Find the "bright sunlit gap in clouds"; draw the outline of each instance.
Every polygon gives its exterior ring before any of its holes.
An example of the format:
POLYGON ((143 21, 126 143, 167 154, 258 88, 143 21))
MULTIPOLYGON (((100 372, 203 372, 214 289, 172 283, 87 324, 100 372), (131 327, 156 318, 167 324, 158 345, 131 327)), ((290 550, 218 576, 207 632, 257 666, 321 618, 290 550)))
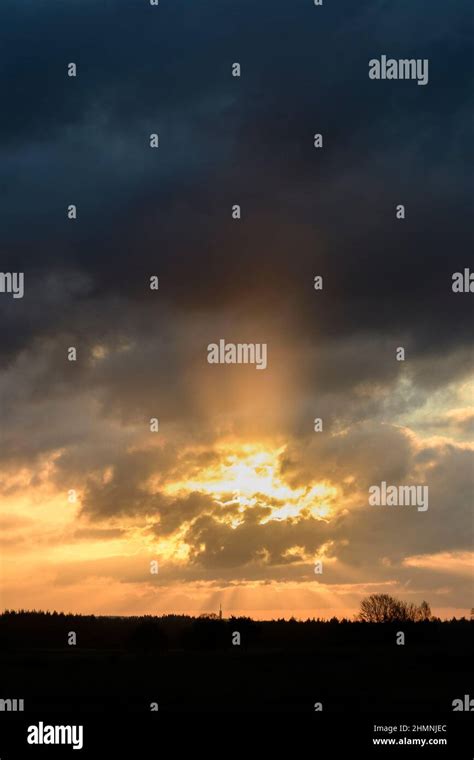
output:
MULTIPOLYGON (((297 517, 303 513, 318 518, 325 518, 331 516, 337 491, 335 487, 323 481, 306 487, 292 488, 282 480, 279 470, 279 459, 285 448, 263 449, 256 445, 241 445, 236 453, 229 453, 229 449, 220 449, 221 460, 218 464, 203 469, 198 479, 187 479, 168 485, 164 490, 167 495, 175 495, 185 492, 203 492, 212 495, 217 502, 227 504, 237 501, 240 505, 239 511, 244 512, 259 502, 264 497, 266 506, 271 509, 271 514, 260 521, 262 525, 272 520, 281 520, 297 517)), ((239 524, 237 520, 235 527, 239 524)))

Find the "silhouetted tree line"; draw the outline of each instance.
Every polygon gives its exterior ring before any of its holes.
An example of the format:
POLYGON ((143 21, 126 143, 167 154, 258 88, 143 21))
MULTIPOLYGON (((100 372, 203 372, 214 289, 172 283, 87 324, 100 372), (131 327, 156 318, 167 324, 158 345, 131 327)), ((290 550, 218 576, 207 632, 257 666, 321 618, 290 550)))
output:
POLYGON ((425 601, 419 606, 406 604, 386 595, 372 595, 362 601, 359 614, 355 620, 333 618, 329 620, 314 618, 303 621, 279 619, 270 621, 256 621, 248 617, 231 617, 220 621, 215 615, 195 617, 180 615, 116 617, 104 616, 90 616, 38 611, 6 611, 0 615, 0 646, 4 649, 67 649, 71 651, 89 649, 119 650, 125 653, 150 654, 180 650, 191 651, 211 651, 253 649, 313 649, 343 646, 350 643, 370 647, 393 639, 393 631, 403 624, 403 631, 410 631, 411 642, 422 641, 429 626, 431 641, 435 640, 442 644, 452 640, 454 630, 459 645, 469 634, 470 621, 464 618, 443 621, 431 615, 429 606, 425 601), (241 647, 232 647, 232 635, 237 630, 241 635, 241 647), (77 646, 68 646, 68 634, 71 630, 77 634, 77 646))

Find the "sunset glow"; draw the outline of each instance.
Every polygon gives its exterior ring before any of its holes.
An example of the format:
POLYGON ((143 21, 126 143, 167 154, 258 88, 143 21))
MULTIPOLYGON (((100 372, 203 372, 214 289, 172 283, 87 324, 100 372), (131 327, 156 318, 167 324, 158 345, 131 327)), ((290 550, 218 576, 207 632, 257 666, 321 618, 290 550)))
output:
POLYGON ((237 453, 230 454, 228 449, 217 449, 222 461, 218 465, 204 470, 200 474, 199 479, 182 481, 170 484, 163 491, 169 495, 177 495, 184 492, 202 491, 212 495, 217 502, 230 503, 239 503, 239 512, 244 512, 258 502, 259 495, 263 495, 268 503, 272 500, 271 514, 261 521, 263 525, 270 520, 281 520, 298 517, 302 513, 317 517, 328 517, 331 512, 331 504, 338 493, 335 487, 322 483, 302 488, 293 489, 284 482, 279 474, 279 458, 284 451, 284 446, 271 451, 261 449, 257 446, 242 445, 237 453))

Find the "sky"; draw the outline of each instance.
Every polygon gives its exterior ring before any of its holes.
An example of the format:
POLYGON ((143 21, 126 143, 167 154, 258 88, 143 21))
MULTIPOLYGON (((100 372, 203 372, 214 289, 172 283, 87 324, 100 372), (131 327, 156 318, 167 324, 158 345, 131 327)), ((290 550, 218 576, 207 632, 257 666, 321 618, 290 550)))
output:
POLYGON ((326 0, 317 8, 308 0, 163 0, 154 8, 144 0, 3 0, 0 9, 0 188, 0 269, 25 274, 24 298, 0 292, 0 607, 121 615, 218 612, 257 618, 354 616, 364 595, 385 592, 419 604, 425 598, 439 617, 469 615, 472 604, 473 399, 472 294, 452 292, 452 275, 470 265, 472 175, 469 170, 472 64, 468 38, 473 16, 467 0, 454 2, 326 0), (382 56, 429 59, 429 81, 374 81, 368 78, 368 61, 382 56), (208 364, 208 345, 219 341, 267 344, 268 366, 208 364), (368 489, 381 483, 429 486, 429 508, 369 505, 368 489), (323 149, 313 147, 314 133, 323 134, 323 149), (67 219, 68 205, 77 205, 77 220, 67 219), (159 133, 159 149, 150 148, 151 133, 159 133), (69 62, 77 63, 77 77, 66 75, 69 62), (241 219, 232 219, 232 205, 241 205, 241 219), (397 204, 405 205, 405 219, 396 219, 397 204), (78 361, 68 361, 68 348, 76 347, 78 361), (241 64, 241 77, 231 76, 234 62, 241 64), (314 277, 323 277, 323 290, 314 290, 314 277), (151 276, 159 277, 159 290, 150 290, 151 276))

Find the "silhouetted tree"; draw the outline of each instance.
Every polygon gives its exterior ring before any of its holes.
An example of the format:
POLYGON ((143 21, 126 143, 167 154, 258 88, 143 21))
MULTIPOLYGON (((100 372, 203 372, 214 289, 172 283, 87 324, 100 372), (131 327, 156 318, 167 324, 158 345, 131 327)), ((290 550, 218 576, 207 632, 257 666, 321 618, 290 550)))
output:
POLYGON ((424 600, 423 600, 419 608, 419 619, 422 621, 429 621, 431 618, 431 609, 429 604, 424 600))
POLYGON ((399 600, 387 594, 374 594, 362 600, 358 617, 359 621, 380 623, 381 622, 416 622, 430 619, 431 615, 431 610, 429 604, 424 600, 420 606, 399 600))
POLYGON ((361 601, 360 609, 358 617, 361 621, 373 623, 390 622, 400 619, 400 603, 394 598, 386 594, 373 594, 361 601))

